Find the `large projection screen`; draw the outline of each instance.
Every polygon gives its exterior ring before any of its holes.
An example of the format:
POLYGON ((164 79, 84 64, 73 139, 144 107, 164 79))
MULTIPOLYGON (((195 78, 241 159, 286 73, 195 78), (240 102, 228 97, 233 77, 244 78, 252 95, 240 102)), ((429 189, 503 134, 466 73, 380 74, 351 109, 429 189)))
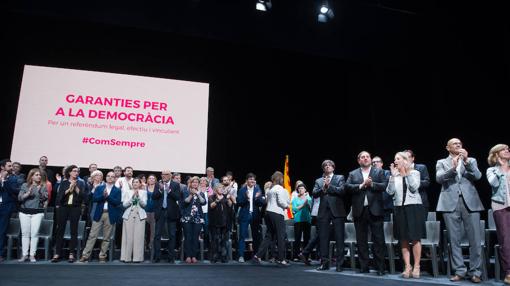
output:
POLYGON ((12 145, 11 159, 26 164, 37 165, 39 158, 43 155, 48 156, 50 166, 62 166, 73 164, 83 167, 95 162, 99 168, 110 169, 115 166, 132 166, 135 170, 158 171, 165 169, 186 173, 205 173, 206 162, 209 84, 203 83, 111 73, 25 65, 12 145))

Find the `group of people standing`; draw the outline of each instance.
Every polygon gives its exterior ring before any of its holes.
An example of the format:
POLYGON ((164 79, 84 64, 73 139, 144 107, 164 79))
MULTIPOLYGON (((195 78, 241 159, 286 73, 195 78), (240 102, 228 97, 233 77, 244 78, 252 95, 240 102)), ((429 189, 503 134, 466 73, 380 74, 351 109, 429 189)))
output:
MULTIPOLYGON (((69 262, 73 262, 76 244, 77 228, 83 205, 89 202, 89 212, 92 223, 89 238, 80 260, 87 262, 101 227, 104 237, 99 256, 101 262, 106 260, 110 237, 116 226, 122 228, 121 262, 141 262, 144 258, 146 222, 150 229, 149 247, 152 248, 154 261, 159 262, 161 255, 161 238, 164 227, 168 229, 168 260, 175 262, 176 233, 180 224, 184 233, 184 251, 187 263, 197 263, 199 234, 204 230, 210 242, 210 260, 226 262, 228 241, 236 216, 238 220, 239 241, 238 246, 239 261, 244 263, 248 228, 252 230, 254 254, 251 261, 257 264, 267 249, 276 247, 275 255, 277 264, 288 265, 285 255, 286 209, 290 207, 296 216, 295 225, 296 234, 305 235, 305 242, 310 238, 309 225, 313 218, 319 235, 302 248, 299 258, 308 264, 310 251, 316 244, 322 260, 318 270, 329 270, 331 262, 328 255, 331 226, 333 230, 337 249, 335 271, 343 271, 344 253, 344 230, 346 218, 351 215, 356 231, 360 273, 368 272, 369 259, 368 234, 372 234, 374 263, 378 275, 384 275, 384 222, 388 212, 385 201, 392 200, 394 236, 400 243, 404 265, 403 278, 420 278, 421 239, 426 237, 425 223, 429 204, 425 189, 430 183, 427 167, 414 163, 414 155, 411 149, 396 153, 389 171, 380 168, 367 150, 357 155, 358 168, 350 172, 347 177, 335 173, 335 162, 326 159, 322 164, 323 175, 316 180, 310 195, 302 182, 296 186, 296 194, 291 197, 283 187, 283 174, 276 171, 262 189, 256 182, 256 176, 251 173, 246 176, 246 181, 239 190, 226 176, 220 181, 213 177, 192 177, 184 184, 172 179, 171 171, 163 171, 159 182, 154 174, 144 179, 133 177, 133 168, 126 167, 122 178, 114 171, 108 172, 104 182, 102 172, 94 170, 86 181, 78 177, 79 169, 74 165, 66 167, 63 172, 64 178, 54 185, 57 226, 54 262, 61 260, 65 225, 69 220, 71 233, 69 262), (262 239, 260 229, 262 218, 267 226, 266 236, 262 239), (410 264, 412 252, 414 265, 410 264)), ((468 276, 473 283, 481 282, 480 213, 484 208, 473 182, 482 178, 475 159, 471 158, 459 139, 453 138, 446 143, 447 157, 436 162, 436 181, 442 186, 436 211, 442 212, 452 249, 451 256, 454 272, 451 281, 459 281, 468 276), (460 242, 462 224, 466 230, 470 245, 470 259, 469 270, 464 264, 460 242)), ((23 251, 21 260, 35 261, 36 235, 51 194, 46 172, 38 168, 30 170, 24 182, 20 187, 20 178, 12 173, 12 162, 3 159, 0 163, 1 170, 0 225, 0 245, 4 244, 5 231, 11 214, 19 201, 23 251)), ((510 240, 504 234, 510 227, 510 153, 507 145, 498 144, 489 151, 487 177, 492 189, 492 204, 500 248, 501 263, 506 274, 505 283, 510 283, 510 240)))

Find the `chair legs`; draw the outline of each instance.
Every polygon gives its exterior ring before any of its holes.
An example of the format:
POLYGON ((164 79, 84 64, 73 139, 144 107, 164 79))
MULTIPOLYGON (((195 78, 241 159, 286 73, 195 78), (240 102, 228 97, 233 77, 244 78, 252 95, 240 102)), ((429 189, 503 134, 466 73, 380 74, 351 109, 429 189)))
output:
POLYGON ((437 278, 438 276, 438 264, 437 249, 435 245, 432 245, 431 248, 432 265, 433 273, 433 277, 437 278))
POLYGON ((388 258, 389 262, 390 274, 394 274, 395 272, 395 264, 394 249, 392 244, 390 243, 387 244, 388 258))
POLYGON ((499 260, 499 245, 495 245, 494 247, 495 261, 495 281, 497 282, 501 281, 501 268, 499 260))
POLYGON ((7 253, 6 258, 7 260, 11 260, 11 256, 13 244, 13 240, 12 237, 8 237, 7 248, 7 253))

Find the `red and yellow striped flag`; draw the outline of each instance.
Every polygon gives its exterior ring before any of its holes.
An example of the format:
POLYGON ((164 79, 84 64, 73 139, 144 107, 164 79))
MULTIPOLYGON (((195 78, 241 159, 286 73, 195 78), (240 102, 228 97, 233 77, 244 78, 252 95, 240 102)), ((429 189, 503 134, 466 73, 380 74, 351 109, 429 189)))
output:
MULTIPOLYGON (((284 170, 284 187, 288 192, 290 201, 292 198, 292 190, 289 173, 289 157, 290 156, 286 155, 284 170)), ((288 210, 287 208, 287 218, 289 219, 293 219, 292 206, 290 203, 288 210)))

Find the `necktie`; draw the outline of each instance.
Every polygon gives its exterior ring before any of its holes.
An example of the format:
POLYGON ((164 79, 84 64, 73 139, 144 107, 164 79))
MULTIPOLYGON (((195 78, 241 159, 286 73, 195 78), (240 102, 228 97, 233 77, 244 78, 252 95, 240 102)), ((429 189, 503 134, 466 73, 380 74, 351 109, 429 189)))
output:
POLYGON ((461 160, 463 159, 459 159, 458 164, 456 169, 458 181, 460 181, 465 170, 464 162, 461 160))
POLYGON ((406 200, 407 189, 407 185, 405 177, 402 176, 402 185, 403 193, 402 206, 404 206, 405 198, 406 200))
POLYGON ((164 188, 163 192, 164 194, 164 198, 162 207, 166 209, 167 207, 167 192, 168 188, 167 183, 164 183, 164 188))

